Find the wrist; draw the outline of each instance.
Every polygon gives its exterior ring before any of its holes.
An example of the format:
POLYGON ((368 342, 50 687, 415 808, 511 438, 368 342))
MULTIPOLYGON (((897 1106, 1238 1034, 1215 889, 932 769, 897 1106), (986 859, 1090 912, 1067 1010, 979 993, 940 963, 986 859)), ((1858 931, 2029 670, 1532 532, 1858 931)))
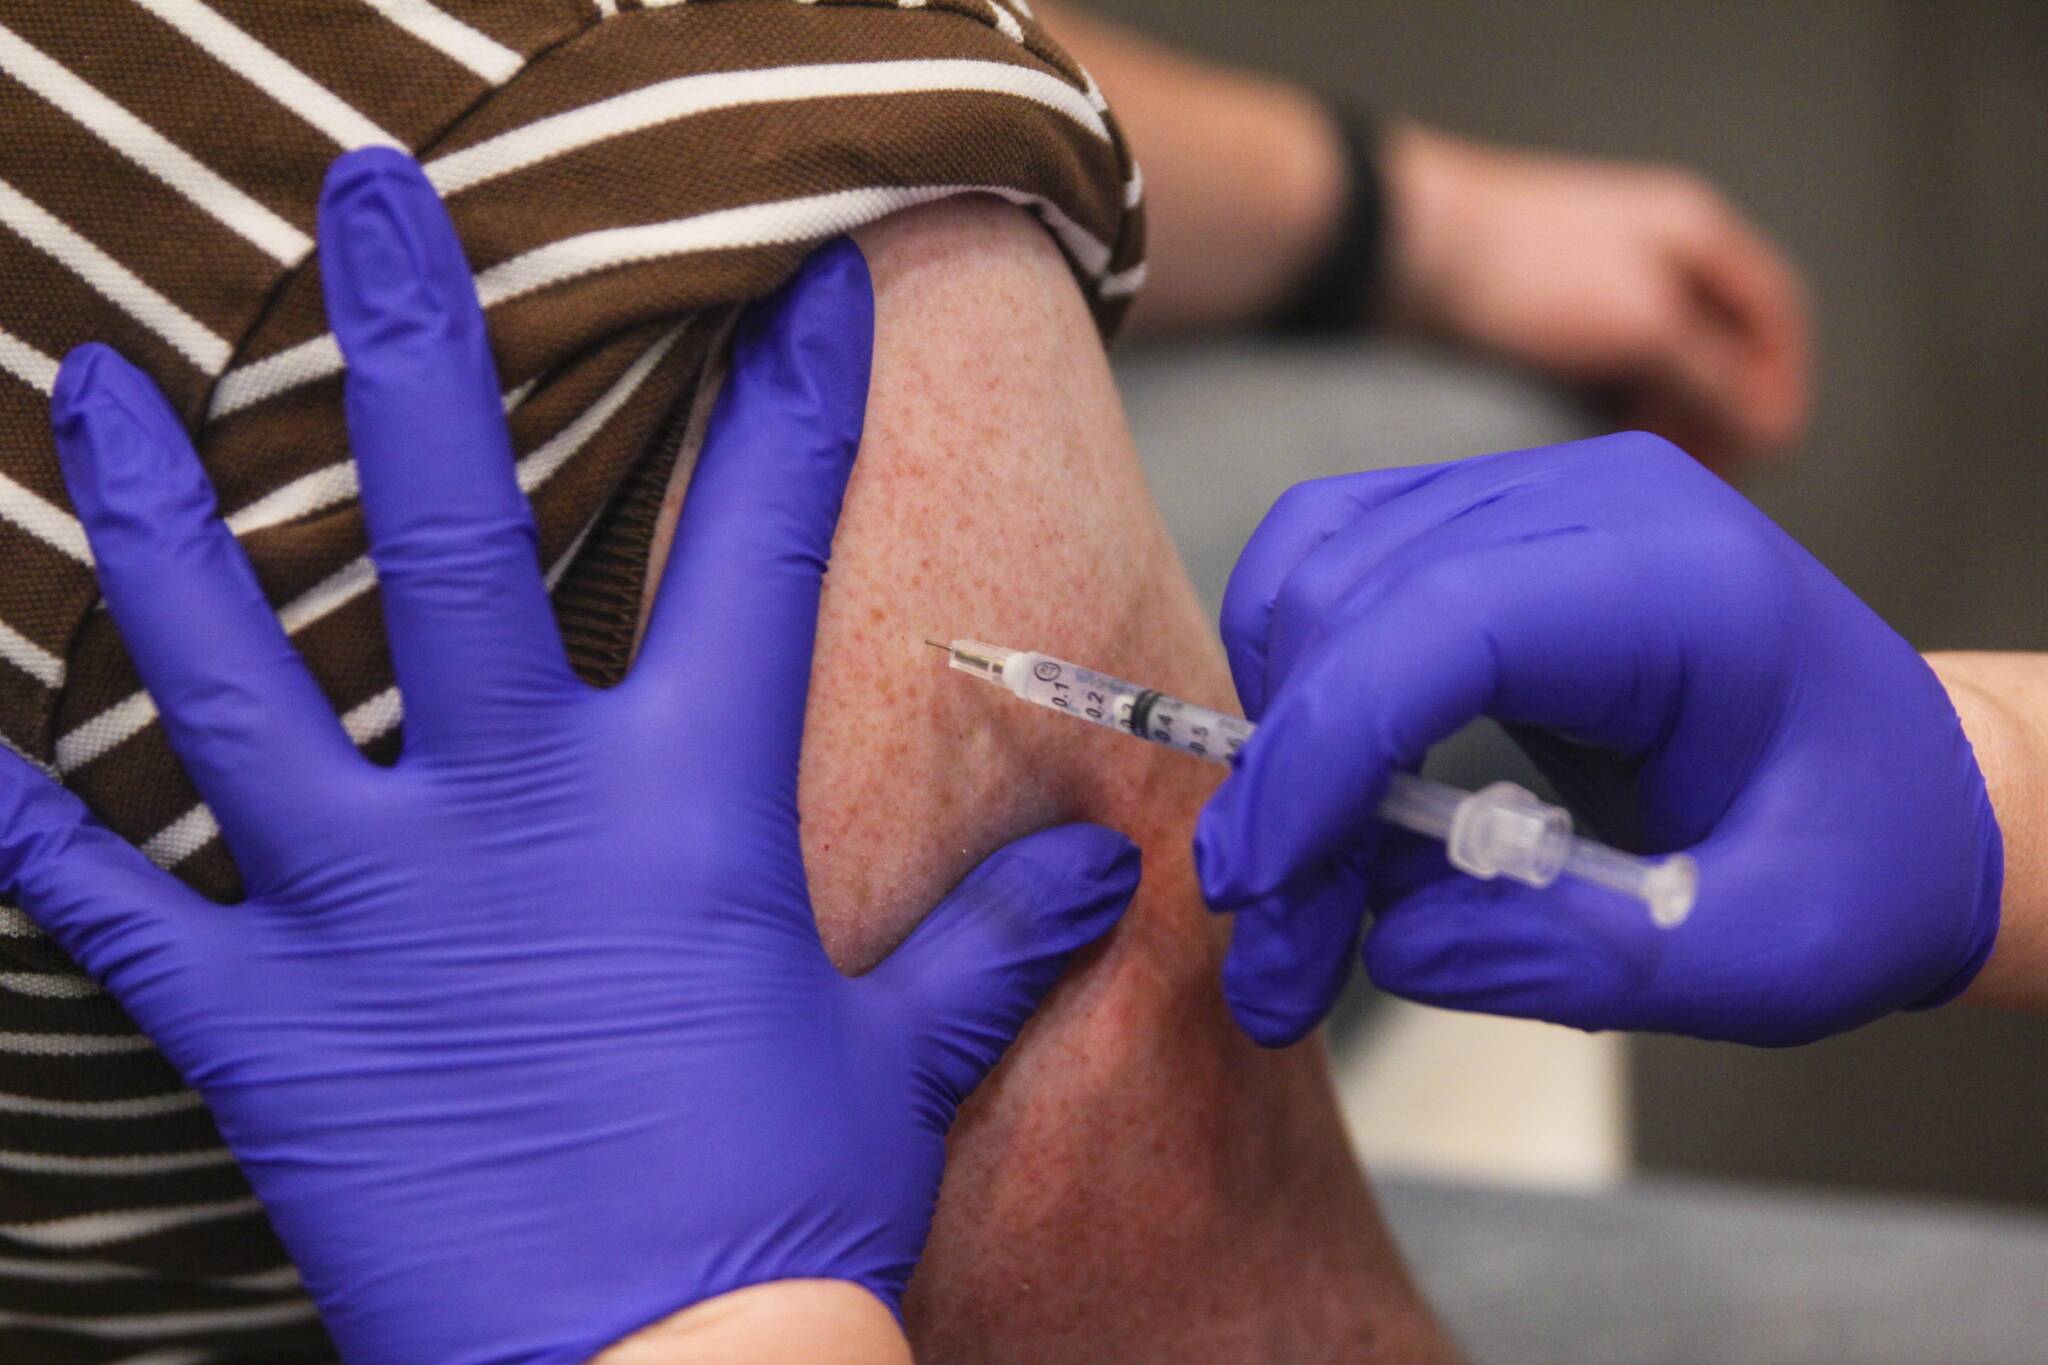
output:
POLYGON ((2021 656, 1969 653, 1928 655, 1928 661, 1947 693, 1973 750, 1997 824, 2003 860, 1999 932, 1988 957, 1958 998, 1974 1004, 2048 1011, 2048 894, 2048 841, 2042 818, 2048 810, 2048 737, 2038 712, 2040 681, 2021 656))
POLYGON ((591 1365, 745 1365, 764 1360, 818 1360, 843 1365, 910 1365, 912 1352, 893 1313, 871 1291, 850 1281, 807 1279, 759 1284, 704 1300, 613 1345, 592 1360, 591 1365))
POLYGON ((1341 226, 1349 179, 1340 116, 1322 99, 1305 89, 1282 85, 1271 90, 1270 146, 1273 152, 1269 184, 1282 210, 1281 221, 1294 226, 1286 242, 1298 262, 1310 261, 1328 245, 1341 226))
POLYGON ((1387 197, 1378 120, 1356 108, 1339 103, 1317 105, 1322 125, 1318 142, 1324 163, 1333 144, 1340 163, 1334 171, 1323 164, 1318 196, 1297 209, 1297 220, 1310 230, 1311 254, 1291 262, 1287 286, 1266 319, 1269 329, 1282 336, 1318 336, 1346 334, 1379 320, 1384 311, 1387 277, 1387 197))

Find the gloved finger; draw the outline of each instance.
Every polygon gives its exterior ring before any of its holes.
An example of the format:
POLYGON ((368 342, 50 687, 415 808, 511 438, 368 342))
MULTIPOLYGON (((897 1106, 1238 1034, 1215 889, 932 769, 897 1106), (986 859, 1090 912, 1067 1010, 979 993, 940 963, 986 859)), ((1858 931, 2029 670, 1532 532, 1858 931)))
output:
MULTIPOLYGON (((1539 450, 1510 452, 1402 473, 1427 474, 1368 506, 1306 548, 1282 577, 1266 583, 1264 693, 1271 698, 1335 609, 1372 573, 1398 570, 1402 559, 1431 559, 1524 538, 1531 528, 1529 470, 1546 467, 1583 469, 1589 452, 1618 465, 1653 459, 1683 460, 1681 453, 1635 432, 1539 450)), ((1545 512, 1554 524, 1587 511, 1584 495, 1565 508, 1545 512)))
POLYGON ((1488 881, 1453 875, 1430 883, 1378 913, 1366 937, 1362 956, 1368 975, 1378 988, 1423 1004, 1559 1023, 1583 1029, 1654 1028, 1661 986, 1674 979, 1664 969, 1666 955, 1685 928, 1667 932, 1653 925, 1639 902, 1565 879, 1541 890, 1499 879, 1488 881))
POLYGON ((347 362, 345 406, 389 642, 404 704, 407 750, 436 750, 501 734, 503 712, 555 697, 574 682, 544 586, 533 514, 519 483, 484 321, 463 249, 433 189, 413 160, 390 148, 367 148, 339 157, 328 173, 319 208, 322 275, 330 321, 347 362))
POLYGON ((1450 865, 1443 842, 1388 825, 1380 834, 1366 868, 1365 886, 1370 914, 1377 915, 1398 902, 1445 878, 1465 875, 1450 865))
POLYGON ((921 1076, 937 1088, 939 1102, 956 1105, 972 1092, 1005 1051, 1058 978, 1071 953, 1103 936, 1125 911, 1140 881, 1140 850, 1120 833, 1096 825, 1074 824, 1047 829, 1014 842, 983 861, 890 957, 860 981, 862 988, 890 996, 913 1032, 913 1054, 921 1076))
POLYGON ((1241 689, 1249 686, 1266 706, 1323 622, 1365 576, 1426 537, 1431 550, 1468 548, 1519 535, 1526 529, 1518 500, 1499 495, 1536 462, 1581 463, 1591 447, 1607 447, 1616 461, 1643 458, 1640 435, 1628 434, 1539 451, 1517 451, 1438 465, 1346 476, 1303 484, 1282 497, 1239 561, 1224 605, 1225 637, 1241 689))
POLYGON ((1367 904, 1366 881, 1356 866, 1347 864, 1305 879, 1305 883, 1237 910, 1223 970, 1224 995, 1242 1031, 1261 1047, 1282 1048, 1300 1040, 1326 1017, 1350 976, 1367 904))
POLYGON ((1597 532, 1569 528, 1449 555, 1436 555, 1425 541, 1396 556, 1337 609, 1269 707, 1265 720, 1197 824, 1196 855, 1204 892, 1213 907, 1229 909, 1267 898, 1306 873, 1357 848, 1395 769, 1418 766, 1427 748, 1481 714, 1558 730, 1589 742, 1629 750, 1664 732, 1672 699, 1663 680, 1684 674, 1672 624, 1647 601, 1610 542, 1597 532))
POLYGON ((12 753, 0 752, 0 897, 16 905, 88 973, 121 999, 125 982, 139 973, 153 979, 182 951, 195 924, 193 913, 213 908, 92 817, 82 801, 12 753))
POLYGON ((1233 567, 1221 608, 1221 629, 1240 702, 1249 718, 1257 721, 1269 700, 1268 636, 1280 589, 1301 562, 1329 538, 1365 514, 1426 483, 1451 465, 1368 471, 1307 482, 1288 489, 1267 513, 1233 567))
MULTIPOLYGON (((1642 846, 1648 835, 1642 827, 1643 764, 1613 752, 1574 742, 1533 726, 1509 725, 1502 728, 1553 789, 1559 801, 1590 827, 1596 838, 1623 848, 1642 846)), ((1659 829, 1658 838, 1673 844, 1698 840, 1706 835, 1711 823, 1674 830, 1659 829)), ((1659 770, 1668 771, 1671 764, 1662 761, 1659 770)), ((1694 791, 1701 791, 1696 778, 1691 784, 1694 791)))
POLYGON ((850 238, 822 246, 776 294, 751 308, 740 324, 728 379, 715 407, 686 498, 640 656, 627 685, 661 706, 716 713, 719 741, 710 745, 693 735, 691 763, 719 767, 727 780, 754 786, 766 781, 792 802, 822 580, 864 423, 873 339, 874 300, 866 262, 850 238))
POLYGON ((1824 856, 1788 828, 1798 813, 1739 805, 1708 839, 1688 850, 1699 868, 1699 899, 1690 916, 1676 929, 1659 929, 1639 901, 1566 877, 1545 888, 1455 876, 1430 881, 1381 911, 1366 938, 1363 961, 1376 986, 1422 1003, 1553 1022, 1588 1030, 1662 1031, 1763 1046, 1795 1046, 1865 1022, 1944 984, 1925 975, 1885 983, 1875 1002, 1854 942, 1833 939, 1856 921, 1837 915, 1786 916, 1783 909, 1787 886, 1812 880, 1811 868, 1824 856), (1857 964, 1859 970, 1815 971, 1815 963, 1857 964))
POLYGON ((1306 547, 1286 574, 1266 585, 1263 693, 1269 701, 1283 687, 1291 670, 1337 609, 1375 572, 1395 565, 1422 542, 1422 555, 1435 558, 1485 547, 1525 534, 1525 513, 1490 496, 1499 469, 1543 456, 1535 451, 1511 453, 1431 468, 1430 477, 1411 480, 1387 498, 1359 508, 1353 517, 1306 547))
POLYGON ((72 352, 63 363, 52 396, 53 424, 62 471, 94 553, 102 594, 183 765, 218 819, 245 877, 259 880, 287 849, 269 845, 262 831, 289 826, 275 818, 278 808, 317 810, 330 800, 337 775, 362 765, 327 700, 290 643, 245 555, 218 515, 211 485, 176 415, 151 381, 109 348, 91 343, 72 352))

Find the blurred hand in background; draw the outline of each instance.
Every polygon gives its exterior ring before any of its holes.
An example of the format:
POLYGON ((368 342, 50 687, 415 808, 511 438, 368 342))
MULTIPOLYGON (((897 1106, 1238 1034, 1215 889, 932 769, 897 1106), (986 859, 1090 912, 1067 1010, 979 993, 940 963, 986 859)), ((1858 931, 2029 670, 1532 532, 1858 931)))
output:
POLYGON ((1811 390, 1810 323, 1805 289, 1796 270, 1778 249, 1705 179, 1675 166, 1610 162, 1489 146, 1406 125, 1387 137, 1384 163, 1391 230, 1387 300, 1391 322, 1502 356, 1606 399, 1620 423, 1657 432, 1711 465, 1722 466, 1789 447, 1806 426, 1811 390))

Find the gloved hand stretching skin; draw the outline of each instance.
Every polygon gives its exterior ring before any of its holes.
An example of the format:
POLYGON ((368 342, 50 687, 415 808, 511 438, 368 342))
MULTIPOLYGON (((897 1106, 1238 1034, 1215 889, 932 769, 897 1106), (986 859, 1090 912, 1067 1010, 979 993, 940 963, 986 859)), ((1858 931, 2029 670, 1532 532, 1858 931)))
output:
POLYGON ((1314 1026, 1341 985, 1370 899, 1364 963, 1381 988, 1428 1003, 1604 1028, 1664 1031, 1777 1046, 1807 1041, 1959 993, 1985 961, 1999 928, 2002 840, 1975 758, 1941 683, 1908 644, 1745 499, 1660 439, 1629 434, 1448 465, 1343 476, 1294 488, 1263 522, 1232 576, 1222 622, 1237 686, 1260 730, 1202 817, 1195 852, 1211 905, 1238 912, 1225 984, 1235 1015, 1256 1040, 1284 1044, 1314 1026), (1393 770, 1416 767, 1427 748, 1479 714, 1506 721, 1570 802, 1612 838, 1636 832, 1647 850, 1690 849, 1699 862, 1700 898, 1688 922, 1672 932, 1654 928, 1638 903, 1566 879, 1543 890, 1452 875, 1438 847, 1389 832, 1369 817, 1393 770))
POLYGON ((550 610, 462 246, 421 173, 400 154, 374 149, 340 159, 324 191, 319 224, 329 315, 346 357, 348 416, 405 718, 405 752, 390 770, 362 759, 278 627, 171 410, 142 375, 103 347, 67 359, 53 402, 66 476, 95 552, 105 596, 186 766, 220 822, 249 890, 241 906, 208 903, 152 866, 20 761, 0 768, 0 883, 123 1005, 209 1104, 348 1359, 370 1362, 573 1362, 682 1307, 743 1286, 802 1278, 853 1281, 895 1309, 926 1234, 953 1116, 1050 987, 1067 955, 1111 926, 1136 885, 1135 850, 1111 830, 1070 825, 1024 839, 986 862, 876 971, 846 979, 826 959, 811 916, 796 827, 798 757, 821 575, 863 421, 873 314, 865 263, 849 242, 827 247, 743 325, 639 664, 616 690, 590 690, 570 672, 550 610))

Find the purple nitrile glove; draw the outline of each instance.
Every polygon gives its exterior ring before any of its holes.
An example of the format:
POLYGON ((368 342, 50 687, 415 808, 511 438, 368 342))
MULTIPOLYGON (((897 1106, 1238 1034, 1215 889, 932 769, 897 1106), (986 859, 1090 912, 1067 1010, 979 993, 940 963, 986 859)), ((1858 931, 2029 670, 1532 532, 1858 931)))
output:
POLYGON ((822 574, 864 420, 874 311, 866 264, 850 241, 830 244, 743 324, 638 664, 617 689, 593 690, 572 674, 546 597, 529 506, 519 490, 484 327, 461 246, 425 178, 403 155, 374 149, 343 156, 327 179, 319 219, 329 317, 348 361, 347 412, 405 719, 403 756, 389 769, 361 757, 279 626, 171 409, 142 374, 102 346, 66 360, 53 401, 65 474, 96 555, 103 592, 184 763, 217 817, 248 888, 244 904, 214 905, 162 873, 19 759, 0 761, 0 886, 108 989, 207 1102, 348 1359, 378 1364, 577 1361, 693 1302, 751 1284, 796 1277, 851 1280, 895 1308, 929 1231, 950 1122, 1077 949, 1113 925, 1137 883, 1137 850, 1113 831, 1077 824, 1025 838, 982 863, 887 962, 858 980, 836 972, 819 943, 798 843, 797 768, 822 574))
POLYGON ((1807 1041, 1959 993, 1986 960, 1999 926, 2002 840, 1974 755, 1941 683, 1911 647, 1751 503, 1658 438, 1628 434, 1452 464, 1332 478, 1291 489, 1260 527, 1232 576, 1223 629, 1241 699, 1260 728, 1199 822, 1195 855, 1211 906, 1238 913, 1224 981, 1236 1018, 1260 1042, 1289 1043, 1321 1019, 1342 984, 1368 907, 1376 912, 1362 954, 1380 987, 1422 1002, 1602 1029, 1652 1030, 1778 1046, 1807 1041), (1505 721, 1563 794, 1604 833, 1654 851, 1690 850, 1699 863, 1699 902, 1679 929, 1655 928, 1640 903, 1565 878, 1545 890, 1453 874, 1438 847, 1372 820, 1392 771, 1417 767, 1427 748, 1481 714, 1505 721))

